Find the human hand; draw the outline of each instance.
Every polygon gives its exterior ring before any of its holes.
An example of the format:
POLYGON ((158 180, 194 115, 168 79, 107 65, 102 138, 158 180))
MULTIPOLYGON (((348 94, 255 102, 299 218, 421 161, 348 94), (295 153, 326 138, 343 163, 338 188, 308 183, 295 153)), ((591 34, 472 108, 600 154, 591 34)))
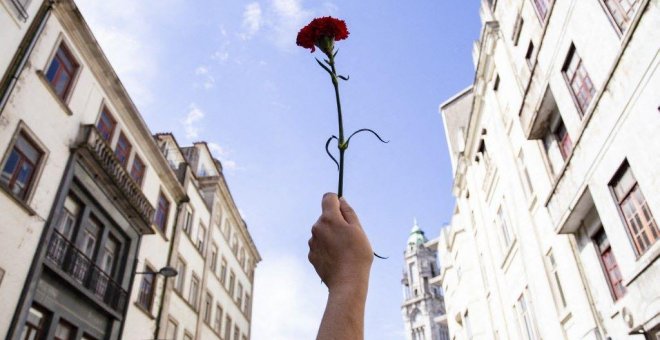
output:
POLYGON ((356 213, 343 198, 338 199, 336 194, 326 193, 322 200, 322 214, 312 228, 312 236, 308 242, 310 249, 308 258, 322 281, 326 284, 330 291, 336 290, 360 288, 365 290, 368 286, 369 274, 373 260, 373 252, 368 239, 362 228, 356 213))

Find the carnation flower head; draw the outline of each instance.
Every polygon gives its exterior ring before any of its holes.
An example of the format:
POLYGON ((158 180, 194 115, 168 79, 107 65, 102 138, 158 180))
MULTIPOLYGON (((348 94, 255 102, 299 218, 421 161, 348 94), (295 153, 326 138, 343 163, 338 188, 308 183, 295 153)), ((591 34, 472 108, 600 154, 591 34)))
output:
POLYGON ((311 53, 315 51, 315 47, 319 47, 326 55, 330 56, 334 48, 334 41, 342 40, 347 38, 349 34, 345 21, 328 16, 328 17, 315 18, 306 26, 299 31, 296 42, 298 46, 311 49, 311 53))

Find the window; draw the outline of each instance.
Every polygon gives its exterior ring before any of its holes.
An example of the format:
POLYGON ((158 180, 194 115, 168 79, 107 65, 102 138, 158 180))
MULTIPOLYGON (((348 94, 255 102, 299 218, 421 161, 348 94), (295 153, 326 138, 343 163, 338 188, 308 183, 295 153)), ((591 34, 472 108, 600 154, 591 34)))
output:
POLYGON ((238 240, 236 235, 234 232, 234 235, 232 237, 231 248, 234 255, 237 256, 238 250, 238 240))
POLYGON ((73 233, 76 226, 81 209, 80 204, 76 198, 72 195, 68 195, 65 200, 64 204, 59 221, 55 227, 56 231, 69 241, 72 240, 73 233))
POLYGON ((28 19, 27 7, 31 2, 31 0, 10 0, 9 3, 13 4, 13 9, 16 15, 18 16, 25 21, 28 19))
POLYGON ((47 319, 47 315, 40 309, 32 305, 29 310, 26 322, 20 339, 32 340, 33 339, 40 339, 43 337, 47 319))
POLYGON ((54 336, 53 340, 72 340, 76 330, 75 327, 68 322, 62 319, 60 319, 55 329, 54 336))
POLYGON ((246 294, 245 299, 245 304, 243 308, 244 313, 249 316, 251 304, 250 298, 251 298, 250 294, 246 294))
POLYGON ((119 242, 116 238, 109 234, 108 237, 103 247, 104 251, 101 257, 101 270, 106 274, 111 277, 112 277, 114 273, 115 263, 118 257, 119 249, 119 242))
POLYGON ((525 59, 529 67, 532 68, 533 64, 533 59, 534 49, 534 45, 532 41, 530 41, 525 55, 525 59))
POLYGON ((547 267, 548 267, 551 284, 553 295, 557 306, 561 311, 567 306, 557 267, 557 265, 553 253, 551 249, 546 256, 547 267))
POLYGON ((230 316, 228 314, 225 319, 225 327, 224 338, 225 340, 229 340, 231 335, 232 320, 230 316))
POLYGON ((556 175, 560 172, 566 160, 572 151, 572 142, 559 112, 555 111, 550 119, 550 128, 543 138, 543 145, 550 163, 552 173, 556 175))
POLYGON ((242 308, 243 300, 243 286, 240 282, 238 285, 238 288, 236 296, 236 301, 239 308, 240 309, 242 308))
POLYGON ((537 340, 535 325, 534 327, 531 311, 526 296, 526 290, 518 299, 515 305, 515 308, 521 333, 523 339, 532 340, 537 340))
POLYGON ((629 26, 641 2, 640 0, 604 0, 604 2, 612 20, 616 25, 618 29, 619 33, 624 33, 629 26))
POLYGON ((601 264, 611 293, 614 300, 618 300, 625 295, 626 289, 623 283, 623 279, 617 262, 612 251, 608 238, 604 230, 601 226, 592 238, 598 252, 601 264))
POLYGON ((577 103, 580 114, 584 114, 590 103, 595 92, 594 86, 580 58, 577 53, 574 45, 571 45, 566 60, 562 69, 562 72, 568 84, 574 99, 577 103))
POLYGON ((242 247, 240 247, 239 254, 239 262, 242 268, 246 267, 245 266, 246 258, 246 253, 244 248, 242 247))
POLYGON ((466 334, 466 339, 472 339, 473 334, 472 336, 471 324, 469 316, 469 312, 466 311, 463 318, 464 322, 464 326, 466 334))
POLYGON ((215 332, 220 333, 222 326, 223 309, 220 304, 217 304, 216 307, 216 312, 215 319, 213 327, 214 327, 215 332))
POLYGON ((227 268, 227 262, 225 258, 223 257, 221 261, 220 276, 220 281, 223 286, 226 284, 227 268))
POLYGON ((139 306, 143 308, 150 313, 151 311, 153 300, 155 284, 155 278, 156 274, 149 274, 154 272, 153 268, 147 265, 144 270, 147 274, 142 274, 142 278, 139 290, 137 302, 139 306))
POLYGON ((143 162, 139 157, 140 156, 135 155, 132 166, 130 174, 132 179, 133 179, 138 186, 141 186, 145 172, 145 166, 143 162))
POLYGON ((524 20, 520 14, 518 14, 516 21, 514 25, 512 36, 513 45, 516 46, 518 45, 520 36, 521 34, 524 23, 524 20))
POLYGON ((195 308, 196 308, 198 299, 199 289, 199 280, 198 278, 194 273, 191 280, 191 283, 188 302, 195 308))
POLYGON ((188 236, 190 236, 192 229, 192 225, 193 213, 190 211, 186 211, 185 219, 184 223, 183 230, 188 236))
POLYGON ((159 195, 157 208, 155 216, 155 220, 154 222, 159 230, 164 233, 165 233, 167 222, 169 211, 170 204, 169 202, 162 192, 159 195))
POLYGON ((500 82, 500 78, 499 74, 497 74, 493 83, 493 89, 494 91, 498 91, 500 82))
POLYGON ((497 219, 496 223, 498 227, 501 237, 502 241, 502 245, 503 251, 507 251, 511 245, 513 237, 508 220, 507 216, 505 214, 503 205, 498 208, 497 215, 497 219))
POLYGON ((521 149, 518 154, 517 161, 520 173, 521 171, 523 175, 523 186, 526 194, 528 198, 532 195, 533 191, 534 191, 531 179, 527 168, 525 164, 524 151, 521 149))
POLYGON ((235 340, 239 340, 240 335, 240 331, 238 327, 239 326, 234 326, 234 335, 233 339, 235 340))
POLYGON ((230 271, 229 283, 228 292, 229 290, 229 295, 232 296, 234 295, 235 281, 235 275, 233 271, 230 271))
POLYGON ((104 107, 100 115, 97 125, 97 129, 103 140, 104 140, 110 143, 116 126, 116 122, 107 108, 104 107))
POLYGON ((214 243, 211 248, 210 259, 210 268, 213 273, 216 273, 217 265, 218 248, 214 243))
POLYGON ((206 296, 204 307, 204 322, 210 325, 211 319, 212 310, 213 298, 211 294, 207 291, 206 296))
POLYGON ((121 132, 117 141, 115 149, 115 154, 120 164, 126 169, 128 161, 132 147, 130 143, 123 132, 121 132))
POLYGON ((67 97, 76 74, 78 70, 79 66, 75 61, 71 53, 64 43, 61 43, 56 52, 49 66, 46 74, 46 78, 53 88, 56 94, 60 99, 65 100, 67 97))
POLYGON ((165 338, 169 340, 176 340, 177 338, 177 334, 178 326, 177 322, 173 319, 169 317, 165 334, 165 338))
POLYGON ((206 227, 201 224, 200 225, 198 229, 197 244, 197 248, 200 252, 204 252, 205 241, 206 233, 206 227))
POLYGON ((533 0, 534 5, 537 12, 537 14, 542 22, 544 22, 546 18, 550 5, 551 0, 533 0))
POLYGON ((186 273, 186 264, 184 260, 180 257, 179 257, 177 261, 176 268, 178 274, 175 278, 175 283, 174 287, 177 292, 181 293, 183 292, 186 273))
POLYGON ((618 171, 610 185, 612 188, 620 210, 625 220, 629 235, 632 239, 637 255, 640 256, 646 252, 660 237, 660 233, 656 222, 651 212, 639 185, 626 161, 618 171))
POLYGON ((36 171, 41 161, 43 154, 34 143, 27 138, 23 133, 19 133, 5 160, 0 177, 0 183, 19 199, 25 201, 32 186, 36 171))

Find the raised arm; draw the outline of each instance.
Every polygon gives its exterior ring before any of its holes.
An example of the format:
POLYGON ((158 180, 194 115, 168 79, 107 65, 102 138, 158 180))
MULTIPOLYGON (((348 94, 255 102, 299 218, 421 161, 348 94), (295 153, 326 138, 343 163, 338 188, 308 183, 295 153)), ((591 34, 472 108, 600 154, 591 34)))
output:
POLYGON ((308 257, 322 281, 330 289, 326 307, 316 340, 340 339, 345 340, 359 340, 364 338, 364 314, 371 266, 373 261, 373 252, 368 239, 362 228, 356 213, 343 198, 338 199, 336 194, 328 193, 323 196, 322 203, 322 214, 312 228, 312 236, 309 242, 310 251, 308 257))

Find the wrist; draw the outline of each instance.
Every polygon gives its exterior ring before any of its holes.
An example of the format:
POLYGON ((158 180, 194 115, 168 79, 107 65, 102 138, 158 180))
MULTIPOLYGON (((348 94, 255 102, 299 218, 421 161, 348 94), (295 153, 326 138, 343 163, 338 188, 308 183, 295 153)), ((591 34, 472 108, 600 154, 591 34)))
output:
POLYGON ((366 298, 367 293, 368 289, 369 277, 368 273, 365 275, 353 276, 348 278, 345 280, 339 280, 335 284, 328 287, 330 296, 343 297, 352 299, 356 299, 366 298))

